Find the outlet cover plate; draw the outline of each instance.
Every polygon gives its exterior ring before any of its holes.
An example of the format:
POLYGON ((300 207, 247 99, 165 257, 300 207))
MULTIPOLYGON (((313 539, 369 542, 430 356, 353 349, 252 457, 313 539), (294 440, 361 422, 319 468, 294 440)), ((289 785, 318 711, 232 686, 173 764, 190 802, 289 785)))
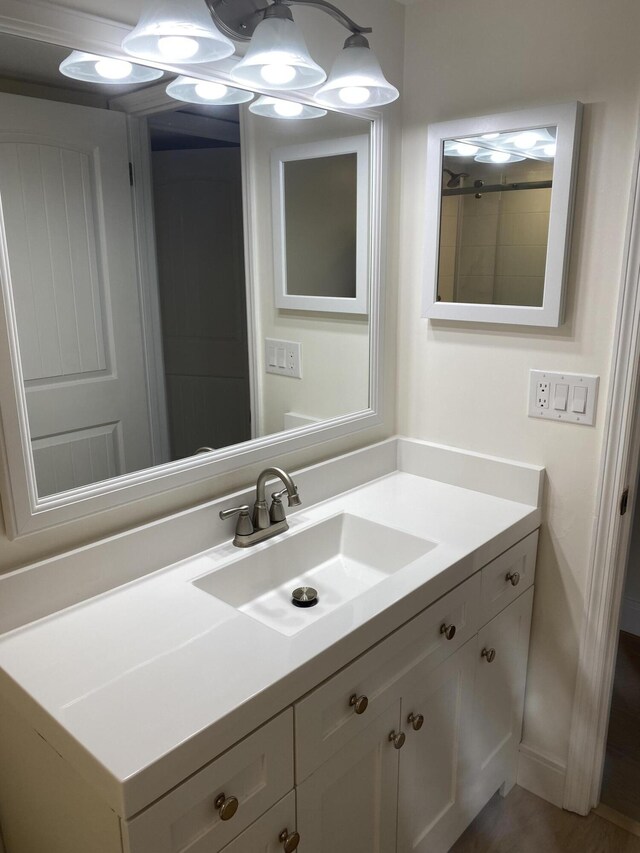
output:
POLYGON ((530 370, 529 393, 529 416, 533 417, 592 426, 595 420, 599 381, 599 376, 535 370, 530 370), (548 387, 548 393, 542 395, 547 401, 547 405, 541 405, 540 389, 548 387))
POLYGON ((265 371, 269 373, 298 379, 302 379, 302 344, 297 342, 265 338, 265 371))

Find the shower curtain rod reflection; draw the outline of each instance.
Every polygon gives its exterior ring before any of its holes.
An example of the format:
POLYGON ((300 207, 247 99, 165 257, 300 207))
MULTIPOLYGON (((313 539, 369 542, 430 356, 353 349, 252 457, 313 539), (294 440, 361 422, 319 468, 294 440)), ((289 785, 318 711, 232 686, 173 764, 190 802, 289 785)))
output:
POLYGON ((515 183, 491 185, 484 185, 480 182, 476 185, 468 187, 450 188, 442 188, 442 196, 472 195, 499 192, 506 192, 518 190, 552 189, 552 180, 546 181, 519 182, 515 183))

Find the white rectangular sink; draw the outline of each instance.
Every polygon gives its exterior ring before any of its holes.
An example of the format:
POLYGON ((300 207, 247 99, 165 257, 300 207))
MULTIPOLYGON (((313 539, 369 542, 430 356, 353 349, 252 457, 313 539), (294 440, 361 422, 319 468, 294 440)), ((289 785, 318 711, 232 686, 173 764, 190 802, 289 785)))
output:
POLYGON ((234 607, 245 614, 286 635, 293 635, 343 604, 350 601, 432 550, 437 543, 349 514, 341 513, 297 532, 287 533, 263 548, 194 581, 195 586, 234 607), (312 587, 318 591, 318 602, 314 607, 300 608, 292 605, 292 593, 297 587, 312 587))

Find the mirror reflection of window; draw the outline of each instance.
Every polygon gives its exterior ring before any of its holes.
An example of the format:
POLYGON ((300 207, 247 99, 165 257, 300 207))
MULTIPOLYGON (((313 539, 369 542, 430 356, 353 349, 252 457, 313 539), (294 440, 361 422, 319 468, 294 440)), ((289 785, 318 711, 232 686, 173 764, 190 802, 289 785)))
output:
POLYGON ((548 127, 445 140, 443 146, 443 160, 438 281, 438 300, 448 302, 541 307, 543 303, 544 286, 554 162, 556 147, 556 127, 548 127))

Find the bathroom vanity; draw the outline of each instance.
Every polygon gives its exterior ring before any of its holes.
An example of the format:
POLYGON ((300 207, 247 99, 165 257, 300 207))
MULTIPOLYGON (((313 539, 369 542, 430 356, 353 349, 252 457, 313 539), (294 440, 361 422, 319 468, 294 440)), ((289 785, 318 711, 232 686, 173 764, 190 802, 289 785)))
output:
MULTIPOLYGON (((294 474, 304 506, 289 514, 290 531, 246 550, 232 547, 232 523, 216 522, 225 540, 195 555, 5 634, 0 640, 0 800, 7 853, 217 853, 295 850, 342 853, 445 852, 498 788, 508 792, 516 780, 523 711, 543 470, 402 438, 294 474), (292 608, 285 593, 303 581, 319 589, 319 605, 308 609, 292 608), (313 502, 329 481, 339 494, 313 502), (367 482, 363 471, 378 468, 375 480, 367 482)), ((128 535, 130 560, 135 561, 142 531, 128 535)), ((235 495, 210 505, 215 511, 245 500, 235 495)), ((89 548, 86 561, 105 559, 89 548)))

